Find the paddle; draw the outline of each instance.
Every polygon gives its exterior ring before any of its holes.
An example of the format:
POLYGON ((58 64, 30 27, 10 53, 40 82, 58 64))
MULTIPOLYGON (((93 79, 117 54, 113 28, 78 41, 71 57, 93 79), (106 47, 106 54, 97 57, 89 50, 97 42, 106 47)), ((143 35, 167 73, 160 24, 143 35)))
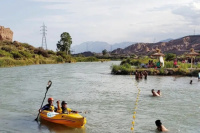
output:
POLYGON ((92 111, 80 111, 82 112, 77 112, 80 113, 87 114, 91 112, 92 111))
MULTIPOLYGON (((45 96, 43 100, 40 108, 42 108, 44 101, 46 97, 46 95, 48 91, 49 87, 50 88, 52 84, 53 83, 49 80, 46 87, 46 91, 45 96)), ((38 112, 37 119, 36 117, 35 121, 38 121, 39 114, 38 112)))

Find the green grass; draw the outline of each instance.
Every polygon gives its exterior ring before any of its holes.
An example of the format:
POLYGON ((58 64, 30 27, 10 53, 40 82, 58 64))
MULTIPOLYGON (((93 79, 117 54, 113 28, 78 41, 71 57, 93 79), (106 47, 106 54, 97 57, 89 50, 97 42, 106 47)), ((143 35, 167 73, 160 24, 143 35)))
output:
POLYGON ((4 41, 0 41, 0 67, 6 67, 19 66, 35 64, 49 64, 62 63, 81 62, 87 62, 106 61, 110 59, 99 59, 95 57, 86 57, 82 56, 78 57, 73 57, 70 55, 66 55, 66 53, 62 52, 55 52, 51 50, 45 50, 41 48, 36 48, 32 46, 27 43, 21 43, 14 41, 15 42, 4 41))

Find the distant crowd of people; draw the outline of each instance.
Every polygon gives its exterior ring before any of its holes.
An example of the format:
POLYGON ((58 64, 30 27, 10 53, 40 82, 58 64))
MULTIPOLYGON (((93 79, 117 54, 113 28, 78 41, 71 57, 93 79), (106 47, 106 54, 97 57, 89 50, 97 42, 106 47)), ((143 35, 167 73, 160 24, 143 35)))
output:
POLYGON ((162 62, 159 61, 155 63, 154 64, 153 60, 148 60, 150 61, 146 64, 141 64, 141 67, 144 68, 161 68, 162 64, 163 66, 162 62))
POLYGON ((146 71, 142 71, 138 72, 136 69, 135 74, 135 79, 138 79, 136 80, 141 79, 144 77, 144 79, 147 79, 148 72, 145 70, 146 71))

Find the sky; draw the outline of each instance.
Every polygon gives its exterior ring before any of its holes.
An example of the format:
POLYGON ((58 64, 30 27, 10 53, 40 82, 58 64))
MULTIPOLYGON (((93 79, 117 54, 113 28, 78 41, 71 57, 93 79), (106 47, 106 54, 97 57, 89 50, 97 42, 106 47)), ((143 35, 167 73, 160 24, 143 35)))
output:
POLYGON ((0 26, 9 27, 14 33, 13 40, 28 43, 36 47, 40 47, 42 42, 41 27, 44 23, 47 27, 47 34, 46 36, 48 49, 56 50, 56 45, 60 38, 60 34, 67 31, 71 36, 73 41, 72 46, 89 41, 102 41, 110 44, 124 42, 154 42, 171 38, 175 39, 181 37, 189 35, 200 34, 200 0, 0 0, 0 26))

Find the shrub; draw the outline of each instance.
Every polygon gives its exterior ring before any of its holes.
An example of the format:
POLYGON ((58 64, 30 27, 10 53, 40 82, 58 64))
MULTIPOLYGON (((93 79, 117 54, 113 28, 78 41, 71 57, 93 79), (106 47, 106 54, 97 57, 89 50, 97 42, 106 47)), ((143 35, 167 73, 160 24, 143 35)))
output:
POLYGON ((84 61, 89 62, 97 61, 99 60, 95 57, 86 57, 86 60, 84 61))
POLYGON ((40 55, 44 56, 45 57, 49 57, 48 53, 47 52, 47 51, 42 48, 36 48, 35 50, 34 48, 34 53, 40 55))
POLYGON ((56 62, 59 63, 63 63, 64 61, 62 57, 61 56, 57 56, 59 57, 56 57, 56 62))
POLYGON ((0 57, 12 57, 12 53, 11 55, 10 53, 3 50, 0 50, 0 57))
POLYGON ((138 66, 142 63, 138 60, 134 61, 133 62, 132 60, 131 65, 138 66))
POLYGON ((171 61, 175 59, 176 58, 176 54, 171 53, 167 53, 169 54, 166 54, 165 59, 167 61, 171 61))
POLYGON ((15 61, 14 59, 10 58, 6 58, 8 57, 4 58, 0 58, 0 67, 13 66, 13 65, 15 61))
POLYGON ((21 43, 21 45, 25 48, 29 50, 34 50, 35 48, 31 45, 30 45, 27 43, 21 43))
POLYGON ((7 46, 3 46, 2 48, 1 46, 1 50, 3 50, 7 52, 11 52, 12 51, 11 47, 7 46))
POLYGON ((160 75, 164 75, 165 73, 164 68, 160 68, 159 73, 160 75))
POLYGON ((188 74, 191 76, 196 76, 197 78, 199 71, 200 70, 195 70, 191 72, 188 74))
POLYGON ((12 54, 14 59, 18 59, 24 57, 17 51, 12 51, 11 54, 12 54))
POLYGON ((65 59, 67 58, 67 56, 65 52, 60 51, 55 54, 58 56, 60 56, 65 59))
POLYGON ((53 50, 48 50, 47 53, 52 55, 56 55, 56 52, 52 51, 53 50))
POLYGON ((33 55, 29 52, 25 51, 19 51, 20 54, 27 58, 31 58, 32 56, 33 55))
POLYGON ((165 66, 163 67, 168 68, 173 68, 174 66, 172 61, 170 62, 166 61, 165 64, 165 66))
POLYGON ((114 74, 119 74, 126 75, 132 73, 133 70, 131 69, 131 65, 127 63, 128 64, 120 65, 115 65, 111 66, 112 70, 111 73, 114 74))

